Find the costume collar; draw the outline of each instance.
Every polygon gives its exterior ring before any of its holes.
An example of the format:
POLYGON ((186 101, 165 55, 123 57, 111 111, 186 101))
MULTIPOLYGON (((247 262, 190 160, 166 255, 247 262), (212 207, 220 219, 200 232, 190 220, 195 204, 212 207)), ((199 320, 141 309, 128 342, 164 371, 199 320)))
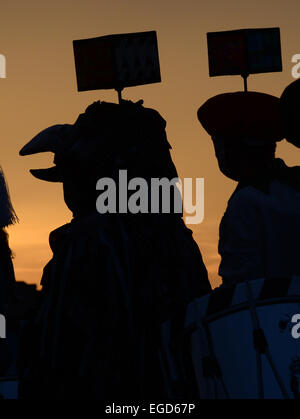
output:
POLYGON ((300 166, 290 167, 287 166, 282 159, 275 159, 274 167, 270 170, 263 173, 261 173, 257 176, 247 181, 240 181, 236 189, 236 192, 244 187, 251 186, 261 191, 266 194, 269 194, 270 190, 270 185, 272 181, 276 180, 293 188, 298 192, 300 192, 300 166))

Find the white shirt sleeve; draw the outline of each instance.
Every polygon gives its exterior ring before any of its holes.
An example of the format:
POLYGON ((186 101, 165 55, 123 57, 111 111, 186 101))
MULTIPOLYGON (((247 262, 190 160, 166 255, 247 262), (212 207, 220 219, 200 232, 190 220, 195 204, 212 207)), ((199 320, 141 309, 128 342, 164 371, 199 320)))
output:
POLYGON ((264 198, 264 193, 250 186, 245 187, 234 193, 228 204, 228 206, 220 224, 220 229, 219 252, 222 258, 219 270, 219 274, 223 279, 223 284, 230 284, 241 281, 260 278, 264 277, 264 271, 265 267, 264 260, 264 240, 263 215, 261 211, 261 205, 264 198))

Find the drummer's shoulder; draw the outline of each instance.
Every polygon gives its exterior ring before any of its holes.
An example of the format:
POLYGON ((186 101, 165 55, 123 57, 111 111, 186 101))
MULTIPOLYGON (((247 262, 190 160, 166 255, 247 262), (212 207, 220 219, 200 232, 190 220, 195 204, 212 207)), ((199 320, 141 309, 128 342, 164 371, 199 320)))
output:
POLYGON ((220 238, 219 243, 219 252, 230 243, 238 241, 243 237, 256 236, 260 224, 259 220, 261 219, 262 209, 262 204, 259 191, 257 191, 253 186, 246 186, 242 188, 239 188, 234 192, 229 201, 225 212, 220 222, 219 231, 220 238))
POLYGON ((243 186, 238 185, 238 186, 232 195, 228 202, 227 210, 240 212, 247 213, 252 210, 260 207, 265 198, 265 193, 262 191, 251 185, 243 186))

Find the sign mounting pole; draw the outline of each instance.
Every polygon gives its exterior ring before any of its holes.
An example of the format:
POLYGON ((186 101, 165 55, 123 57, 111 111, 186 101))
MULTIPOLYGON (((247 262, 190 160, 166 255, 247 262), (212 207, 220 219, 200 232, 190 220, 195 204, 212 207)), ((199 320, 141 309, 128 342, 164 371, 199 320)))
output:
POLYGON ((122 101, 122 92, 123 88, 117 88, 116 90, 118 94, 118 99, 120 105, 122 101))
POLYGON ((247 81, 249 74, 244 74, 246 75, 242 75, 242 76, 244 83, 244 91, 247 92, 248 90, 247 81))

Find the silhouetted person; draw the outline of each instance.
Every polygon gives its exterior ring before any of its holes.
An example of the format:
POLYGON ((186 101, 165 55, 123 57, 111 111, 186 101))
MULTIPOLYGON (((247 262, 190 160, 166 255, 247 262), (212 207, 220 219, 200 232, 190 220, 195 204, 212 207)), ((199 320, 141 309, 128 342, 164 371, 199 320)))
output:
POLYGON ((193 386, 186 374, 184 352, 181 347, 185 307, 190 300, 211 290, 202 257, 190 231, 185 227, 180 214, 149 214, 113 213, 99 214, 96 210, 96 199, 101 192, 95 190, 98 179, 108 177, 116 181, 118 194, 119 170, 128 170, 128 181, 135 177, 145 178, 148 183, 152 177, 173 179, 177 173, 171 158, 165 131, 166 123, 156 111, 142 107, 141 103, 124 102, 120 105, 96 102, 89 106, 73 125, 63 125, 52 127, 42 132, 21 150, 22 156, 50 150, 55 153, 55 165, 52 169, 31 170, 32 174, 40 179, 63 183, 65 202, 73 214, 73 221, 50 233, 50 245, 54 256, 45 268, 42 281, 43 301, 34 327, 35 349, 22 386, 23 398, 73 399, 84 398, 109 400, 144 399, 183 397, 193 386), (160 324, 169 322, 171 361, 165 351, 160 324))
POLYGON ((298 247, 300 234, 300 167, 287 167, 281 159, 275 158, 276 143, 286 137, 280 122, 279 105, 279 98, 258 92, 237 92, 219 95, 210 99, 199 108, 198 117, 202 125, 212 137, 220 169, 224 175, 238 182, 238 186, 231 197, 220 225, 219 252, 222 258, 219 271, 225 285, 241 281, 262 278, 280 278, 300 274, 300 263, 298 247))
POLYGON ((16 335, 17 331, 17 326, 11 317, 10 312, 10 307, 15 301, 15 281, 14 270, 12 260, 12 253, 9 246, 8 235, 5 228, 15 223, 18 219, 12 206, 8 190, 2 169, 0 167, 0 315, 5 317, 5 327, 3 330, 3 319, 1 316, 0 333, 0 376, 16 376, 16 365, 17 339, 16 335))

